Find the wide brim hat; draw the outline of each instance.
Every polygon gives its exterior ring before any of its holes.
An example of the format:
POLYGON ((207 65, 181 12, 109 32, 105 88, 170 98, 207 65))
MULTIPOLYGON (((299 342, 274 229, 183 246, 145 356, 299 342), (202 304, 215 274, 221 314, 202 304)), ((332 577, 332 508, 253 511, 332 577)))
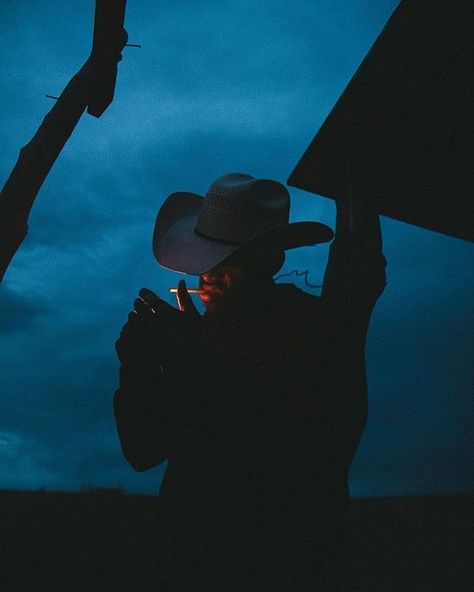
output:
POLYGON ((256 179, 252 176, 239 173, 233 173, 223 176, 212 183, 205 196, 187 192, 172 193, 164 202, 157 215, 153 237, 153 251, 160 265, 171 270, 196 275, 200 275, 210 270, 241 249, 263 249, 286 250, 330 241, 335 233, 327 226, 317 222, 303 222, 289 223, 290 196, 285 186, 278 182, 264 179, 256 179))

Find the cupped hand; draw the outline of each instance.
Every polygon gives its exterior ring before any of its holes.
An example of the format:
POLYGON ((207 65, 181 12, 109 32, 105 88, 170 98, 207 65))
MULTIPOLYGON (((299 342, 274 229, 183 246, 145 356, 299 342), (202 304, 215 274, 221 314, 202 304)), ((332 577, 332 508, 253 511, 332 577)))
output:
POLYGON ((186 288, 185 282, 181 280, 178 285, 178 298, 179 310, 167 303, 151 290, 144 288, 139 291, 139 297, 134 302, 134 309, 129 315, 116 344, 116 349, 120 360, 123 364, 135 356, 152 358, 165 363, 172 360, 177 361, 181 358, 187 358, 191 353, 196 351, 199 340, 201 316, 194 305, 186 288))

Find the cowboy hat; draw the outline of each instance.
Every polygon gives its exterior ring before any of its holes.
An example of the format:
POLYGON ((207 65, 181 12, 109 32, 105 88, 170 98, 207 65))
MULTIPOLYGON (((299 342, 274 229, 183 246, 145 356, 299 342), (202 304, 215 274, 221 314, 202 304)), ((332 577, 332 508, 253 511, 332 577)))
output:
POLYGON ((290 196, 285 186, 275 181, 255 178, 249 175, 237 173, 223 175, 212 183, 205 196, 187 192, 173 193, 167 198, 158 212, 153 237, 153 251, 159 263, 165 268, 194 275, 200 275, 212 269, 232 254, 243 247, 252 248, 268 247, 283 250, 326 242, 334 237, 333 231, 326 225, 316 222, 288 223, 289 216, 290 196))

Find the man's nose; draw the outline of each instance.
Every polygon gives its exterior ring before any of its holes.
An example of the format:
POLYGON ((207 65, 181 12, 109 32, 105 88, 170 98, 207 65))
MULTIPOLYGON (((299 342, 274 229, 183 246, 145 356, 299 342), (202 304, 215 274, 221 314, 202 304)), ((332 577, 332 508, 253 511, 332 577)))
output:
POLYGON ((202 274, 200 277, 202 283, 213 283, 216 279, 216 277, 212 274, 202 274))

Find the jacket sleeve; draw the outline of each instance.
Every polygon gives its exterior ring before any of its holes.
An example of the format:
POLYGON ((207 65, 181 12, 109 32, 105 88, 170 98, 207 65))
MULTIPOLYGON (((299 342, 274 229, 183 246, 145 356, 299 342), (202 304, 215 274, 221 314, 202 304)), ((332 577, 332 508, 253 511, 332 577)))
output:
POLYGON ((193 433, 199 426, 203 417, 201 400, 196 390, 196 384, 199 384, 197 362, 165 372, 157 363, 154 375, 142 369, 120 367, 120 387, 116 392, 114 398, 114 408, 118 433, 124 455, 133 468, 138 471, 144 471, 156 466, 182 447, 188 445, 193 433))
POLYGON ((361 200, 357 201, 350 200, 346 202, 337 201, 336 237, 331 246, 324 281, 322 296, 326 305, 341 323, 353 332, 355 337, 364 339, 371 313, 376 301, 383 291, 386 284, 385 270, 386 262, 382 252, 382 242, 379 218, 377 214, 361 200))
POLYGON ((328 322, 329 343, 332 368, 330 374, 333 388, 341 393, 365 396, 366 392, 365 359, 364 353, 369 321, 376 301, 383 291, 386 284, 385 270, 386 262, 382 252, 382 241, 378 214, 365 204, 362 199, 356 202, 350 199, 346 202, 337 202, 336 236, 331 247, 325 275, 322 296, 328 322))

